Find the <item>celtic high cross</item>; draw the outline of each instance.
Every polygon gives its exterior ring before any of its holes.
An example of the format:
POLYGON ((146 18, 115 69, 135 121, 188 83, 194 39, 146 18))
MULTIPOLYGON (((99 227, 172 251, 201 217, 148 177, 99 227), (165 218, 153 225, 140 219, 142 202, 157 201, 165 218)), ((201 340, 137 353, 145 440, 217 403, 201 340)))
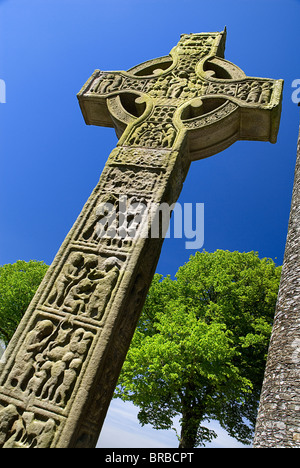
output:
POLYGON ((282 88, 282 81, 247 77, 238 67, 224 59, 226 32, 183 35, 170 55, 143 63, 125 72, 104 72, 97 70, 83 87, 78 96, 86 124, 115 127, 119 142, 109 157, 99 182, 60 249, 10 343, 1 364, 0 385, 0 447, 94 447, 96 443, 124 360, 155 270, 164 236, 152 238, 146 215, 151 207, 166 203, 171 206, 177 200, 191 162, 219 152, 238 140, 258 140, 275 142, 279 124, 282 88))

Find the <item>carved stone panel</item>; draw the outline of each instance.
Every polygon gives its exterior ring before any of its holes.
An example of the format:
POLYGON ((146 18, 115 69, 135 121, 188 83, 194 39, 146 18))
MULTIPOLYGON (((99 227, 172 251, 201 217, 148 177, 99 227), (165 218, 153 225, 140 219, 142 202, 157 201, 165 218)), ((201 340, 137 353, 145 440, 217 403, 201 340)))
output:
POLYGON ((38 399, 40 403, 46 408, 51 404, 65 407, 73 392, 74 386, 81 372, 82 366, 96 333, 95 330, 87 329, 63 319, 54 319, 41 311, 37 317, 36 324, 26 336, 24 341, 19 348, 15 358, 10 365, 9 373, 3 383, 6 388, 14 389, 14 394, 22 400, 27 399, 31 401, 38 399))
POLYGON ((12 403, 7 404, 3 402, 0 402, 0 448, 49 448, 52 442, 60 422, 46 415, 37 415, 32 411, 27 411, 18 407, 12 403))
POLYGON ((107 258, 103 258, 93 254, 88 254, 84 255, 78 252, 72 252, 63 268, 56 281, 45 304, 54 309, 61 309, 65 312, 78 316, 90 318, 96 320, 101 320, 105 312, 106 307, 117 283, 122 263, 117 257, 113 256, 107 258))

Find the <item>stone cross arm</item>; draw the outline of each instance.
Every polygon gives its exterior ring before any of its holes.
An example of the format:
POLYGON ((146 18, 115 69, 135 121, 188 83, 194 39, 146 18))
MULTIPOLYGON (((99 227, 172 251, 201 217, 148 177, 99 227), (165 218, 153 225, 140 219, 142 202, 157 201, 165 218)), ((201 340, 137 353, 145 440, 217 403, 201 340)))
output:
MULTIPOLYGON (((181 142, 180 136, 188 134, 190 158, 194 160, 209 156, 224 149, 237 140, 255 140, 276 142, 280 118, 283 80, 247 77, 241 69, 232 63, 223 59, 224 55, 226 30, 220 33, 210 33, 183 35, 177 46, 172 49, 170 55, 145 62, 127 71, 103 72, 97 69, 81 90, 78 97, 86 124, 114 127, 120 140, 119 145, 129 145, 134 141, 138 147, 139 140, 134 138, 139 126, 150 120, 155 121, 157 106, 168 106, 173 114, 167 123, 172 124, 177 136, 177 144, 181 142)), ((158 114, 157 123, 164 132, 162 117, 158 114)))

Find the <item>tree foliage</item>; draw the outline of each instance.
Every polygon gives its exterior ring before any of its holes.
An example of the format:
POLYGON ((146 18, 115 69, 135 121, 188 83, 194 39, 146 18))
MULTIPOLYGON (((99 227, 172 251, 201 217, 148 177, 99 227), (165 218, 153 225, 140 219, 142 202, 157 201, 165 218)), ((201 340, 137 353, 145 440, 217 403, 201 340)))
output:
POLYGON ((121 373, 115 396, 132 402, 140 408, 138 417, 141 424, 152 424, 155 429, 168 429, 172 427, 174 416, 181 415, 180 447, 190 448, 203 445, 217 435, 205 426, 205 422, 214 419, 233 437, 245 444, 249 444, 252 438, 266 358, 278 291, 281 269, 270 259, 259 259, 257 252, 243 253, 218 250, 213 253, 197 252, 184 266, 180 267, 175 280, 156 274, 151 285, 141 317, 121 373))
POLYGON ((20 260, 13 264, 7 264, 0 267, 0 338, 7 345, 12 336, 36 291, 44 276, 48 268, 44 262, 34 261, 32 260, 28 262, 20 260))

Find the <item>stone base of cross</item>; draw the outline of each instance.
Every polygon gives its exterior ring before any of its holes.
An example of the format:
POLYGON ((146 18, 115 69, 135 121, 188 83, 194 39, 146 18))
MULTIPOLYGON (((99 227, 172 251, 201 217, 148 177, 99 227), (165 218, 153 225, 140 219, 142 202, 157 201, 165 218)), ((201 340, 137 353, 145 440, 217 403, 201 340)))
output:
POLYGON ((169 55, 143 63, 125 72, 103 72, 97 69, 78 94, 79 103, 87 124, 114 127, 120 141, 109 157, 99 182, 60 249, 10 343, 0 365, 0 447, 11 448, 20 447, 33 448, 94 447, 96 443, 153 276, 163 242, 163 233, 151 238, 151 225, 161 203, 172 205, 178 198, 191 162, 220 152, 238 140, 276 141, 281 110, 282 80, 247 77, 238 67, 224 59, 226 31, 222 32, 184 35, 169 55), (149 223, 149 212, 154 213, 149 223))

